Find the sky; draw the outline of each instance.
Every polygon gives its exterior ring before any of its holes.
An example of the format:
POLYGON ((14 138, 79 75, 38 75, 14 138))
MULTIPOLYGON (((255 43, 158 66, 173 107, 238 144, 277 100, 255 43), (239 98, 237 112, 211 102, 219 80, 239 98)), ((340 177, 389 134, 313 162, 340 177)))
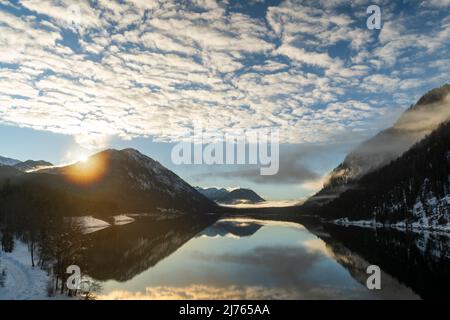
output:
POLYGON ((269 200, 303 199, 319 189, 327 173, 343 160, 345 154, 378 131, 391 125, 403 111, 429 90, 449 82, 450 48, 450 0, 408 1, 323 0, 307 1, 232 1, 196 0, 192 1, 102 0, 92 1, 44 0, 0 1, 0 155, 21 159, 45 159, 57 164, 67 163, 106 148, 135 148, 165 165, 193 185, 229 187, 250 187, 269 200), (175 165, 170 158, 171 150, 199 122, 205 129, 220 132, 276 128, 280 136, 280 170, 276 176, 262 176, 251 165, 175 165), (366 7, 376 3, 381 9, 382 30, 368 30, 366 7))

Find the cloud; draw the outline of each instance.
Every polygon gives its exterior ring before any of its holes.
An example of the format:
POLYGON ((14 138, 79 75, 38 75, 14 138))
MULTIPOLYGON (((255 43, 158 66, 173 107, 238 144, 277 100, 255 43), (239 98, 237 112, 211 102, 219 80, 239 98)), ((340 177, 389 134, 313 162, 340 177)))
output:
POLYGON ((421 5, 426 6, 428 6, 440 8, 445 8, 450 6, 450 1, 448 0, 425 0, 427 1, 423 1, 421 5))
MULTIPOLYGON (((320 142, 332 140, 344 131, 348 133, 377 125, 383 117, 383 107, 399 101, 403 107, 414 102, 412 98, 426 86, 438 85, 447 80, 444 73, 449 55, 450 24, 448 19, 439 20, 425 13, 409 22, 408 11, 397 17, 392 9, 393 4, 383 6, 387 18, 380 36, 364 28, 365 1, 354 2, 349 11, 345 1, 285 1, 276 6, 265 7, 258 2, 250 5, 263 7, 261 15, 249 15, 243 10, 228 10, 227 4, 214 1, 175 2, 143 1, 139 0, 90 2, 85 0, 76 3, 66 0, 23 0, 14 4, 2 2, 0 9, 0 81, 2 88, 0 95, 0 123, 72 135, 84 147, 97 148, 105 144, 105 137, 117 136, 121 138, 152 137, 160 141, 177 141, 199 118, 211 128, 219 130, 277 127, 283 143, 320 142), (427 70, 419 86, 405 79, 402 73, 412 69, 427 70), (413 23, 428 20, 426 28, 413 23)), ((313 175, 299 167, 298 177, 306 177, 313 175)), ((444 6, 445 1, 431 1, 434 6, 444 6)))
POLYGON ((323 261, 329 255, 324 253, 324 250, 318 250, 312 247, 311 242, 307 242, 306 245, 301 244, 296 246, 259 246, 243 252, 233 253, 230 252, 221 254, 206 254, 199 251, 194 251, 191 256, 200 261, 211 261, 223 263, 233 263, 250 266, 254 270, 265 269, 269 271, 270 278, 275 279, 278 284, 293 285, 293 279, 298 279, 298 286, 304 286, 303 281, 299 279, 299 274, 304 274, 310 270, 315 265, 323 261), (278 263, 283 260, 282 264, 278 263))
POLYGON ((144 292, 135 292, 123 290, 116 290, 106 294, 102 294, 98 296, 98 300, 215 300, 219 299, 234 300, 277 299, 291 299, 299 294, 291 289, 267 287, 261 286, 242 286, 232 285, 224 287, 220 286, 204 285, 199 284, 197 285, 184 286, 180 287, 164 286, 147 287, 144 292))
POLYGON ((314 172, 302 164, 300 159, 296 158, 296 155, 283 155, 280 159, 280 164, 278 174, 267 176, 262 176, 260 173, 260 168, 250 169, 245 167, 237 171, 219 172, 214 173, 214 176, 218 176, 229 179, 239 178, 262 184, 300 184, 304 182, 313 180, 319 178, 318 174, 314 172))
MULTIPOLYGON (((213 168, 218 170, 211 170, 206 173, 196 174, 196 178, 217 177, 236 180, 237 178, 261 184, 288 184, 296 185, 313 181, 320 178, 320 175, 311 169, 306 164, 309 160, 305 157, 320 153, 319 149, 324 148, 319 146, 310 146, 306 145, 286 146, 284 145, 280 147, 279 168, 278 172, 273 175, 261 175, 260 165, 249 165, 251 164, 237 166, 232 170, 227 170, 225 167, 218 165, 213 168)), ((272 159, 273 162, 279 159, 272 159)))

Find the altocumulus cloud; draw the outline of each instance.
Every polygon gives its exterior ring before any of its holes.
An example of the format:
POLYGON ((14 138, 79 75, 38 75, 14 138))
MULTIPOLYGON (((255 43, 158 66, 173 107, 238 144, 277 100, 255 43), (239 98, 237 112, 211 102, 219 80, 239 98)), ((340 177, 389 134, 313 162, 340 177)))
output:
POLYGON ((378 1, 383 13, 384 27, 381 32, 365 30, 365 10, 370 1, 285 1, 272 5, 259 1, 244 2, 236 4, 206 0, 183 1, 101 0, 97 1, 39 0, 0 1, 0 123, 73 135, 82 146, 96 148, 106 145, 108 136, 118 136, 124 139, 150 136, 162 141, 178 141, 198 120, 214 129, 243 129, 265 127, 279 127, 282 143, 295 143, 325 141, 342 134, 365 130, 391 114, 393 107, 403 108, 427 89, 448 81, 450 21, 448 1, 411 1, 406 4, 378 1))

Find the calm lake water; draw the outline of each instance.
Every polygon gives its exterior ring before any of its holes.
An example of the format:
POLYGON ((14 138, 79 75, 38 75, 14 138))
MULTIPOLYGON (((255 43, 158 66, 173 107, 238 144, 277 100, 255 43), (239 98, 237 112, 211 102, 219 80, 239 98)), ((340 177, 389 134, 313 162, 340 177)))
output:
POLYGON ((100 231, 90 235, 89 244, 85 253, 84 271, 93 279, 99 282, 102 288, 99 298, 104 299, 411 299, 448 297, 450 257, 448 253, 448 236, 408 234, 392 230, 377 230, 310 223, 287 222, 246 218, 226 218, 211 224, 186 220, 174 220, 148 221, 142 218, 131 224, 100 231), (366 285, 366 267, 371 264, 378 264, 382 270, 381 280, 382 290, 367 290, 366 285))

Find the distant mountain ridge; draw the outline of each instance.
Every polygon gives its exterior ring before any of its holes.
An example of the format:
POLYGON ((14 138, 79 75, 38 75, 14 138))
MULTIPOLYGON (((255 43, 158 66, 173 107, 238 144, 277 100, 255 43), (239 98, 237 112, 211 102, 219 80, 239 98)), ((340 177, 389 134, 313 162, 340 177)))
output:
POLYGON ((14 165, 15 168, 25 172, 42 169, 42 168, 49 167, 53 166, 53 164, 49 162, 42 160, 35 161, 33 160, 26 160, 28 161, 18 163, 14 165))
POLYGON ((21 161, 16 159, 9 158, 0 156, 0 165, 13 166, 19 163, 21 163, 21 161))
POLYGON ((28 160, 23 162, 19 160, 0 156, 0 166, 10 166, 24 172, 36 170, 45 167, 53 166, 53 164, 49 162, 42 160, 34 161, 36 160, 28 160))
POLYGON ((230 192, 227 189, 223 188, 218 188, 214 187, 204 188, 197 186, 196 185, 195 189, 211 200, 216 201, 222 198, 230 192))
POLYGON ((230 220, 222 220, 213 224, 215 225, 210 226, 201 232, 201 236, 215 237, 219 235, 223 237, 226 236, 239 237, 247 237, 252 235, 258 231, 263 225, 252 221, 247 221, 243 222, 230 220))
POLYGON ((241 188, 233 190, 219 200, 220 203, 232 204, 239 203, 255 203, 264 202, 265 200, 252 190, 250 189, 241 188))
POLYGON ((223 188, 207 188, 195 187, 198 191, 210 199, 219 203, 229 204, 248 203, 252 204, 262 202, 266 201, 252 190, 244 188, 238 188, 230 191, 223 188))

